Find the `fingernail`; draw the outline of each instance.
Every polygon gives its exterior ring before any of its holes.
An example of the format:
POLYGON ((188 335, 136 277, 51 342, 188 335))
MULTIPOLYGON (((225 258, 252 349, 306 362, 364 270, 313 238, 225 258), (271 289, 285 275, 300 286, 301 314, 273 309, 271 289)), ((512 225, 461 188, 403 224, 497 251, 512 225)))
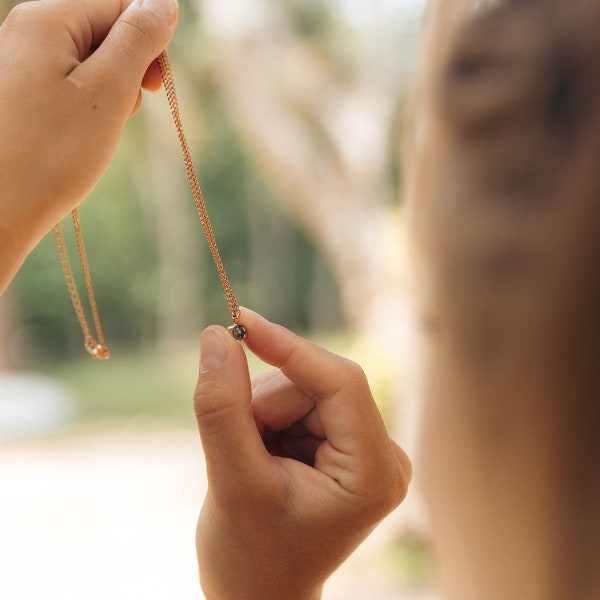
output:
POLYGON ((178 13, 178 0, 141 0, 140 4, 143 8, 152 12, 165 21, 168 25, 172 25, 176 21, 178 13))
POLYGON ((204 331, 201 337, 201 372, 211 371, 223 367, 226 361, 227 353, 227 348, 223 334, 218 329, 209 328, 204 331))

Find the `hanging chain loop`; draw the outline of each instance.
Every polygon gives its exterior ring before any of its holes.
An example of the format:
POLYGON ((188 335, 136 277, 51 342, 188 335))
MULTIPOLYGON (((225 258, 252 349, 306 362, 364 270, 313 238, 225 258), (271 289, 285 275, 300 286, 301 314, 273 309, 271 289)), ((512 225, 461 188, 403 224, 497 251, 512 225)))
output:
POLYGON ((97 339, 93 337, 85 315, 77 288, 62 231, 59 224, 54 227, 53 233, 60 262, 71 301, 78 320, 84 335, 84 342, 86 350, 95 358, 106 361, 110 356, 110 352, 105 343, 94 294, 78 216, 78 212, 75 208, 72 212, 72 216, 76 239, 85 283, 89 300, 91 312, 95 327, 97 339))
MULTIPOLYGON (((166 51, 157 57, 167 98, 176 128, 184 159, 188 179, 205 236, 214 261, 234 324, 230 329, 234 337, 241 341, 247 334, 245 327, 238 323, 240 308, 228 278, 221 258, 205 204, 200 186, 183 129, 172 72, 166 51)), ((80 298, 67 251, 63 234, 59 224, 54 227, 53 232, 59 258, 73 307, 84 335, 86 350, 96 359, 108 359, 111 355, 105 343, 94 294, 77 210, 73 209, 72 214, 74 230, 91 312, 96 332, 96 339, 92 334, 80 298)))
POLYGON ((221 283, 233 321, 237 324, 240 314, 240 308, 225 270, 218 248, 215 237, 209 218, 197 174, 194 167, 186 137, 183 128, 171 67, 166 50, 158 58, 158 62, 161 72, 165 91, 177 132, 189 182, 205 236, 220 279, 221 283))

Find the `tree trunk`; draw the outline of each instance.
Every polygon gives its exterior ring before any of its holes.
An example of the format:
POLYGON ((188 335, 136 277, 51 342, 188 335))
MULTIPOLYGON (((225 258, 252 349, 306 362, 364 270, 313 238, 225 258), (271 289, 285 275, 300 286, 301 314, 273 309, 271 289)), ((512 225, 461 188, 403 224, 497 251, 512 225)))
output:
POLYGON ((145 173, 145 181, 141 184, 149 201, 146 210, 152 214, 156 239, 158 279, 157 294, 157 344, 167 352, 174 343, 189 337, 190 326, 201 321, 202 305, 197 299, 202 298, 202 279, 199 272, 203 262, 199 248, 201 236, 198 231, 200 227, 185 179, 180 172, 184 169, 173 123, 169 116, 168 106, 164 94, 145 98, 145 113, 147 119, 150 154, 149 158, 150 172, 145 173))
POLYGON ((200 21, 210 37, 215 58, 214 71, 225 101, 254 162, 277 194, 282 207, 305 231, 328 260, 338 284, 345 317, 353 329, 371 333, 385 329, 397 341, 401 325, 399 306, 404 305, 399 239, 399 211, 389 185, 389 160, 386 152, 401 83, 384 70, 380 77, 373 76, 372 65, 364 65, 352 83, 334 80, 335 65, 298 39, 286 21, 281 8, 266 5, 262 0, 251 0, 242 6, 233 0, 202 0, 203 15, 200 21))

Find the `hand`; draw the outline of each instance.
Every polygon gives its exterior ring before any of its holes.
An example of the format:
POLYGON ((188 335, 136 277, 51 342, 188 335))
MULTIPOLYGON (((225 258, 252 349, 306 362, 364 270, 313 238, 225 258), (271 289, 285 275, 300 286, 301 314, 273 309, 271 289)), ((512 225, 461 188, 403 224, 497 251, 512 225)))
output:
POLYGON ((108 166, 127 120, 141 105, 141 88, 159 89, 161 82, 155 59, 167 45, 175 30, 178 15, 176 0, 40 0, 17 5, 0 28, 0 217, 0 294, 31 249, 53 225, 83 200, 96 184, 108 166))
POLYGON ((201 370, 195 396, 195 409, 207 465, 208 493, 198 522, 197 547, 201 582, 207 599, 319 599, 323 583, 373 529, 375 525, 404 500, 411 474, 410 462, 402 450, 388 436, 362 370, 356 364, 335 355, 244 309, 240 320, 248 329, 247 347, 261 359, 279 368, 256 377, 251 384, 243 348, 221 327, 209 327, 201 339, 201 370))

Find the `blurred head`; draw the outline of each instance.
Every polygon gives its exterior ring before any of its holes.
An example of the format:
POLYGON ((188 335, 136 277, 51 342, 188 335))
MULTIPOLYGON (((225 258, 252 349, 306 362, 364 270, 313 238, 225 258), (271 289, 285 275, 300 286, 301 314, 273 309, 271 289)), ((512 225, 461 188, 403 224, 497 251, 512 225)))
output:
POLYGON ((600 466, 600 309, 600 110, 600 3, 595 0, 528 0, 482 1, 439 0, 432 5, 421 76, 413 101, 407 162, 410 223, 418 258, 417 275, 428 342, 420 455, 416 470, 429 511, 444 579, 456 598, 549 597, 575 597, 557 584, 588 586, 590 575, 581 573, 583 551, 594 557, 600 528, 599 491, 595 474, 600 466))
POLYGON ((409 202, 412 229, 420 260, 419 276, 425 301, 426 322, 432 335, 452 335, 460 329, 462 350, 473 352, 477 360, 507 341, 507 327, 515 329, 512 345, 524 334, 546 336, 549 327, 565 342, 597 337, 599 288, 600 233, 600 123, 600 2, 585 0, 575 3, 559 0, 438 0, 431 5, 421 77, 413 99, 409 148, 407 153, 409 202))

